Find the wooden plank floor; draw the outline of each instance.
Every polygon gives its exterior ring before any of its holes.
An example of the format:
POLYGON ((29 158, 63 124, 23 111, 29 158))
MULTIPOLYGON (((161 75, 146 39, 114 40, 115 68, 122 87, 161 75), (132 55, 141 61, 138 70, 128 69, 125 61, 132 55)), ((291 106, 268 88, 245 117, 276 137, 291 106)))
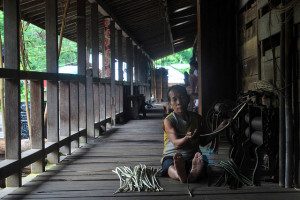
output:
MULTIPOLYGON (((161 113, 150 113, 148 119, 130 121, 123 125, 119 125, 109 134, 105 135, 80 149, 46 172, 41 174, 25 185, 12 193, 4 197, 4 199, 77 199, 122 199, 126 200, 155 199, 192 199, 188 196, 186 184, 182 184, 168 178, 159 178, 161 185, 165 190, 162 192, 133 192, 113 194, 119 186, 119 180, 117 175, 111 171, 118 166, 133 166, 142 163, 159 169, 163 143, 163 136, 161 126, 162 122, 161 113)), ((277 184, 264 183, 259 187, 243 187, 236 190, 229 189, 228 187, 208 187, 207 179, 193 184, 189 184, 195 199, 211 200, 240 199, 246 200, 251 199, 278 199, 300 200, 300 192, 294 189, 287 189, 279 188, 277 184)), ((224 156, 218 154, 215 158, 224 156)))

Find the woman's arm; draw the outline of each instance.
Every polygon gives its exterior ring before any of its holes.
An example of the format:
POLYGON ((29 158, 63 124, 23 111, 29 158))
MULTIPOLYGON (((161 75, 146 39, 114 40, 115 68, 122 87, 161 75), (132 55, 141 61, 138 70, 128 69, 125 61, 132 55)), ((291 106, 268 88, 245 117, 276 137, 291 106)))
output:
POLYGON ((190 135, 186 135, 186 136, 182 138, 178 138, 176 134, 176 131, 171 122, 169 119, 165 119, 164 122, 164 129, 167 134, 168 137, 171 142, 172 142, 176 149, 180 148, 190 139, 191 139, 192 136, 190 135))
MULTIPOLYGON (((200 138, 199 141, 200 145, 203 146, 207 145, 207 144, 215 138, 217 134, 213 134, 208 136, 202 137, 198 137, 200 138)), ((222 121, 218 127, 214 130, 212 131, 215 132, 216 132, 220 130, 225 128, 226 127, 231 123, 232 119, 230 118, 228 119, 226 119, 222 121)))

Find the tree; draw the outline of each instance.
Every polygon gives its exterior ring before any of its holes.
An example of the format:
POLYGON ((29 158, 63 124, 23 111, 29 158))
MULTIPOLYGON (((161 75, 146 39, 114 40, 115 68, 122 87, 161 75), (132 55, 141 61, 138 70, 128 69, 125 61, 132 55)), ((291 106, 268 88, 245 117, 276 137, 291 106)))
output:
POLYGON ((159 65, 165 66, 173 64, 188 64, 190 61, 191 56, 192 58, 192 48, 191 48, 184 50, 175 54, 173 54, 155 61, 156 64, 159 65))

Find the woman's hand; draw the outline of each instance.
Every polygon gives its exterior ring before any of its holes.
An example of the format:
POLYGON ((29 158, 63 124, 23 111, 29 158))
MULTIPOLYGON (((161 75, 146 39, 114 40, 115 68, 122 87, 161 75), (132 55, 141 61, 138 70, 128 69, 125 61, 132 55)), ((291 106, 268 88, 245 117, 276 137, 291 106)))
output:
POLYGON ((199 138, 197 137, 201 134, 200 133, 197 128, 196 130, 195 128, 194 132, 187 132, 186 137, 190 137, 188 138, 192 139, 199 138))

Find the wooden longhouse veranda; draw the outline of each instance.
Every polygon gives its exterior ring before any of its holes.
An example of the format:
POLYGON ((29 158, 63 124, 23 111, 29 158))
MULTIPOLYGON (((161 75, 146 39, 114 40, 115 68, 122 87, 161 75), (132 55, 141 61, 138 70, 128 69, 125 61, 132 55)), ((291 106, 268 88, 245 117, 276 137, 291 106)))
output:
POLYGON ((118 176, 111 171, 119 166, 133 166, 141 163, 158 169, 163 148, 162 107, 159 103, 146 108, 146 117, 141 117, 137 114, 144 109, 143 100, 152 105, 152 99, 166 99, 167 74, 155 69, 153 61, 192 47, 194 59, 198 61, 198 80, 197 91, 192 95, 199 100, 198 111, 212 127, 222 118, 235 116, 234 107, 243 104, 239 114, 232 123, 231 127, 222 132, 203 152, 210 160, 206 176, 197 183, 189 184, 189 188, 196 199, 300 199, 299 97, 300 43, 300 0, 294 0, 98 0, 0 0, 0 8, 4 14, 4 37, 3 54, 4 68, 0 68, 0 77, 4 82, 4 108, 5 117, 5 155, 0 162, 1 198, 12 199, 184 199, 189 197, 187 185, 164 177, 157 178, 164 190, 159 192, 130 192, 114 194, 120 185, 118 176), (20 19, 46 30, 46 72, 25 71, 20 69, 20 19), (58 74, 59 36, 62 25, 64 30, 61 36, 77 43, 77 74, 58 74), (21 145, 20 83, 28 79, 30 87, 30 117, 31 125, 30 148, 23 152, 21 145), (237 168, 254 182, 254 186, 242 186, 221 178, 226 172, 213 164, 231 159, 237 163, 237 168), (103 67, 99 70, 99 53, 103 54, 103 67), (62 6, 70 3, 65 18, 62 6), (24 168, 29 169, 31 175, 24 177, 24 168), (218 180, 228 185, 215 186, 218 180), (47 82, 47 91, 44 95, 45 81, 47 82), (92 55, 90 64, 88 53, 92 55))

